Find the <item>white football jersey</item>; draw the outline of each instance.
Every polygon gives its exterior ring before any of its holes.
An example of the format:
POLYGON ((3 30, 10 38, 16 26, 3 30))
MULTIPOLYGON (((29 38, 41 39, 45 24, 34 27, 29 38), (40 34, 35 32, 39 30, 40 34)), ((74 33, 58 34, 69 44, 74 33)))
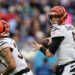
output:
POLYGON ((52 29, 51 34, 51 38, 56 37, 60 37, 64 36, 64 39, 59 46, 58 50, 56 51, 56 55, 58 59, 58 64, 61 65, 66 63, 70 61, 74 61, 75 59, 75 29, 73 25, 67 24, 69 25, 55 25, 52 29))
MULTIPOLYGON (((10 75, 13 75, 21 70, 26 68, 27 66, 27 64, 25 60, 19 51, 16 44, 14 40, 10 38, 4 38, 0 40, 0 50, 2 50, 2 48, 10 47, 10 49, 14 57, 16 64, 17 67, 16 68, 10 75)), ((3 59, 0 55, 0 60, 6 63, 4 59, 4 57, 3 59)), ((7 54, 8 54, 8 53, 7 52, 7 54)))

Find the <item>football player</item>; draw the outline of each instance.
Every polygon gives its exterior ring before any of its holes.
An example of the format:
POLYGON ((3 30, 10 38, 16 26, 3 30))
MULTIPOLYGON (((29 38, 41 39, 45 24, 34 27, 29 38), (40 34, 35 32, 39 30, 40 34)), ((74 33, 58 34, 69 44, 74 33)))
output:
POLYGON ((10 38, 9 37, 10 32, 8 31, 10 31, 10 27, 8 23, 6 21, 2 20, 0 20, 0 60, 3 65, 5 65, 5 68, 1 68, 0 66, 0 73, 2 73, 2 75, 33 75, 33 74, 28 67, 28 66, 25 60, 21 54, 14 40, 10 38))
POLYGON ((56 6, 54 7, 50 10, 50 11, 48 15, 50 23, 51 25, 52 23, 51 37, 49 38, 50 42, 50 44, 48 48, 47 48, 41 44, 40 44, 35 41, 31 44, 31 47, 35 48, 35 49, 40 51, 45 55, 49 57, 53 57, 55 54, 55 52, 58 59, 58 65, 56 69, 56 75, 75 75, 75 30, 74 26, 69 24, 67 25, 64 24, 67 18, 67 13, 66 9, 62 6, 56 6))

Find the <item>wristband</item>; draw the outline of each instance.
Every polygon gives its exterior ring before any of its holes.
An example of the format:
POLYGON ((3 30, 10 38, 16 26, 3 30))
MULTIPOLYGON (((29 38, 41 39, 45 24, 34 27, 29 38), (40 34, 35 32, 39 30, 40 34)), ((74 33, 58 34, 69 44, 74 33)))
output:
POLYGON ((41 47, 40 50, 44 55, 46 55, 46 51, 47 49, 43 47, 41 47))

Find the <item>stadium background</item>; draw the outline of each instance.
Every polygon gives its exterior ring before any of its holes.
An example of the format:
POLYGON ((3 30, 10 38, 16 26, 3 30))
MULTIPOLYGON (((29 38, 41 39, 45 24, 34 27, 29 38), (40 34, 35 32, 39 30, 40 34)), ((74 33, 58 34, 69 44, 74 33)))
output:
MULTIPOLYGON (((53 6, 60 5, 64 6, 71 15, 72 13, 72 22, 74 26, 75 24, 75 0, 0 0, 0 18, 6 20, 10 25, 10 30, 11 34, 10 36, 14 39, 15 39, 16 42, 20 50, 26 59, 29 65, 33 71, 34 73, 34 75, 37 74, 36 72, 39 66, 40 67, 43 63, 43 59, 45 58, 49 59, 48 60, 47 66, 48 65, 50 66, 48 67, 53 70, 54 68, 52 69, 52 67, 54 67, 56 65, 57 61, 56 56, 55 56, 52 58, 45 57, 42 53, 38 51, 39 52, 35 52, 33 51, 34 49, 29 46, 29 43, 33 41, 34 40, 39 41, 43 38, 51 36, 50 35, 50 30, 48 26, 48 25, 47 21, 48 23, 47 13, 53 6)), ((51 73, 48 75, 53 75, 55 74, 51 74, 51 73)))

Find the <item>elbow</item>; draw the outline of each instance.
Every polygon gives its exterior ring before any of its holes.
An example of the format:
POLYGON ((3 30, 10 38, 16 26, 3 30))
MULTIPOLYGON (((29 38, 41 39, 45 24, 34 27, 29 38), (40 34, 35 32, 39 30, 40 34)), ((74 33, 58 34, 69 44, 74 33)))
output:
POLYGON ((51 54, 47 54, 46 56, 51 58, 52 57, 55 55, 51 54))
POLYGON ((16 65, 12 65, 14 66, 11 66, 11 70, 12 70, 16 69, 16 65))
POLYGON ((51 57, 53 57, 55 55, 53 54, 48 50, 46 52, 46 56, 51 57))

